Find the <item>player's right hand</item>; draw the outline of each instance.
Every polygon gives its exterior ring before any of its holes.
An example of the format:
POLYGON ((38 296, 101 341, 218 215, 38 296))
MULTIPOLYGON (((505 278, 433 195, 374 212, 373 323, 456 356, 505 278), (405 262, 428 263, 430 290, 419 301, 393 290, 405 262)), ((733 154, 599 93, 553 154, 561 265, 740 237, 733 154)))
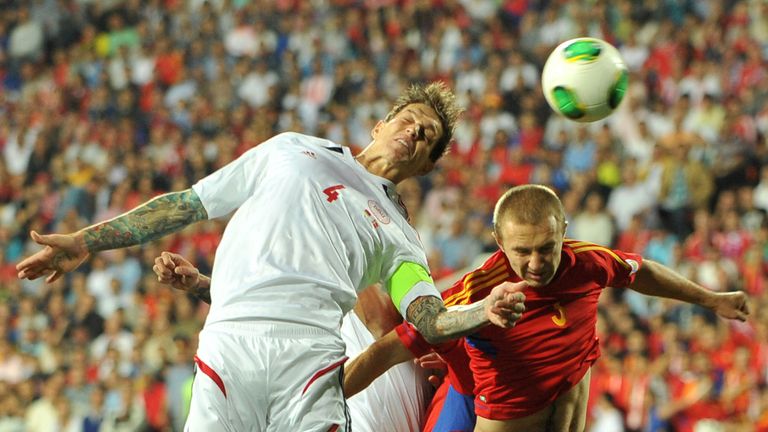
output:
POLYGON ((717 314, 725 318, 732 319, 736 319, 743 322, 747 319, 750 314, 747 295, 743 292, 739 291, 723 293, 714 293, 716 301, 713 309, 717 314))
POLYGON ((47 274, 46 282, 50 283, 56 280, 62 275, 75 269, 87 259, 89 253, 82 233, 41 235, 32 230, 29 236, 38 244, 44 246, 43 249, 21 261, 16 267, 18 278, 34 280, 47 274))
POLYGON ((171 252, 164 251, 156 258, 153 266, 153 270, 156 274, 159 282, 170 285, 174 288, 194 294, 199 284, 200 276, 198 269, 182 256, 171 252))
POLYGON ((506 281, 494 288, 485 300, 486 315, 492 323, 500 327, 507 328, 513 327, 520 318, 525 310, 525 295, 520 291, 528 285, 523 281, 515 283, 506 281))

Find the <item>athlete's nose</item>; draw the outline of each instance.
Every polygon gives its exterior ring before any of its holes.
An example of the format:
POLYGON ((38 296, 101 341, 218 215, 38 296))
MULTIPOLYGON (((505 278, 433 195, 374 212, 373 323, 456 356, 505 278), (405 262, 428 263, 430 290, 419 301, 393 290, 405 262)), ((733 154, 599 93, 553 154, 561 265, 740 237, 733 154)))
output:
POLYGON ((533 252, 531 256, 528 266, 530 270, 536 273, 543 269, 544 265, 544 261, 539 253, 533 252))
POLYGON ((421 124, 419 123, 415 123, 414 125, 410 127, 408 132, 411 137, 413 140, 417 140, 421 135, 422 129, 423 131, 421 124))

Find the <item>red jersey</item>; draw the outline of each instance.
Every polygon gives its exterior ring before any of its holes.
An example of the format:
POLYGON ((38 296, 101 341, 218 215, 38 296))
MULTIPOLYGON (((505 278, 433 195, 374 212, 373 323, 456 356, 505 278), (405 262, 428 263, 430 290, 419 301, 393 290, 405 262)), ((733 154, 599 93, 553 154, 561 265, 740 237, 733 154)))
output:
POLYGON ((450 341, 437 345, 429 345, 412 325, 405 321, 395 328, 395 329, 403 345, 417 358, 424 356, 434 351, 439 354, 446 363, 447 367, 447 373, 446 378, 457 391, 462 394, 469 395, 473 394, 474 382, 471 370, 469 366, 470 360, 466 352, 464 339, 458 339, 450 341))
POLYGON ((469 359, 466 352, 463 338, 432 346, 428 344, 412 325, 404 321, 400 326, 396 327, 397 334, 406 348, 417 358, 435 351, 440 354, 447 364, 447 373, 442 383, 433 397, 427 409, 425 423, 422 429, 425 432, 470 432, 474 430, 475 423, 474 404, 474 382, 469 365, 469 359))
MULTIPOLYGON (((477 415, 494 420, 506 420, 525 417, 546 407, 578 383, 600 355, 596 327, 598 298, 604 286, 627 287, 643 262, 639 255, 613 250, 587 242, 565 240, 560 265, 554 279, 545 287, 524 289, 526 311, 513 329, 505 329, 490 325, 464 339, 475 383, 475 408, 477 415)), ((442 295, 447 306, 463 305, 483 300, 494 287, 505 281, 517 282, 521 280, 512 270, 503 252, 497 251, 479 268, 467 274, 442 295)))

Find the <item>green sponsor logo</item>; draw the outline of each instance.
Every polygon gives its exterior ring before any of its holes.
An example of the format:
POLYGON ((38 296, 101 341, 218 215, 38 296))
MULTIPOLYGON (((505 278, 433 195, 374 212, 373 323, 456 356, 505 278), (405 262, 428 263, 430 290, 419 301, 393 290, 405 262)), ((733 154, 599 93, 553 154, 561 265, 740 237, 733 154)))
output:
POLYGON ((582 61, 587 62, 595 61, 600 55, 602 48, 599 42, 592 40, 580 40, 568 45, 564 50, 565 59, 570 62, 582 61))
POLYGON ((578 119, 584 116, 585 112, 584 108, 580 105, 576 96, 571 90, 561 86, 557 86, 552 91, 552 96, 556 106, 560 113, 561 113, 568 118, 573 119, 578 119))
POLYGON ((626 69, 621 69, 620 73, 618 78, 614 84, 609 90, 608 99, 608 103, 611 109, 617 108, 623 99, 627 89, 628 85, 628 73, 626 69))

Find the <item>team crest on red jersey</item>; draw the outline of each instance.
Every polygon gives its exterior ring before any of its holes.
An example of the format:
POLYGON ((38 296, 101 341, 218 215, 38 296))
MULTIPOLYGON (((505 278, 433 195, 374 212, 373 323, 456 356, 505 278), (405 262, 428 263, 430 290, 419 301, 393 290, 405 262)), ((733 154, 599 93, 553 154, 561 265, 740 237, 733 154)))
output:
POLYGON ((368 203, 370 211, 382 224, 389 224, 391 220, 387 213, 384 210, 377 202, 373 200, 369 200, 368 203))

